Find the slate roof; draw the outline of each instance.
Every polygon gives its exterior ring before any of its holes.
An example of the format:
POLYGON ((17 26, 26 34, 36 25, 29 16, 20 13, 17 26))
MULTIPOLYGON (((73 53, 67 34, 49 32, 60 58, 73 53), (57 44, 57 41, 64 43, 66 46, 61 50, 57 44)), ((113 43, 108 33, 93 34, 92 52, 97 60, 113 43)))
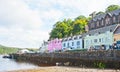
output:
POLYGON ((114 15, 118 15, 120 13, 120 9, 116 10, 114 10, 114 11, 103 14, 100 14, 94 17, 92 20, 96 21, 97 19, 100 20, 106 16, 108 13, 110 16, 114 15))
POLYGON ((90 34, 91 35, 93 35, 97 33, 106 33, 104 32, 109 31, 114 32, 114 31, 118 26, 118 24, 114 24, 114 25, 107 26, 93 30, 88 31, 87 33, 83 34, 83 37, 90 34))
POLYGON ((82 38, 82 35, 73 35, 75 36, 70 36, 62 39, 62 43, 64 41, 72 40, 73 38, 77 38, 78 37, 82 38))

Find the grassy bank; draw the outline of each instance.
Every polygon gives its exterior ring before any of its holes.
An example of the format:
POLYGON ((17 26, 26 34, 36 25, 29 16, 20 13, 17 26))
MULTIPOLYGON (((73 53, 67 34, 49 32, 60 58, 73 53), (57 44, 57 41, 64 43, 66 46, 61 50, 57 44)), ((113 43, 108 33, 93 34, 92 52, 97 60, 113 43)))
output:
POLYGON ((0 45, 0 54, 5 54, 16 53, 19 49, 20 48, 8 47, 0 45))

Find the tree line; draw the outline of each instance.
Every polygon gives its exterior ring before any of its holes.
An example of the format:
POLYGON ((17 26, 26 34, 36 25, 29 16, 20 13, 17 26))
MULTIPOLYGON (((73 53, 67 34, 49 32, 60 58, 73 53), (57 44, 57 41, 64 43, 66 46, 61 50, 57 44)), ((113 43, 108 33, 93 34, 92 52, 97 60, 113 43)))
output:
MULTIPOLYGON (((53 25, 53 29, 51 30, 49 39, 60 38, 64 38, 69 36, 81 34, 87 32, 85 31, 85 27, 88 23, 90 19, 91 21, 91 17, 86 17, 83 15, 81 15, 77 17, 73 20, 71 19, 65 19, 62 21, 58 21, 53 25)), ((119 9, 120 9, 120 6, 118 5, 112 5, 108 6, 105 10, 105 12, 101 11, 100 11, 95 14, 98 15, 113 11, 119 9)))

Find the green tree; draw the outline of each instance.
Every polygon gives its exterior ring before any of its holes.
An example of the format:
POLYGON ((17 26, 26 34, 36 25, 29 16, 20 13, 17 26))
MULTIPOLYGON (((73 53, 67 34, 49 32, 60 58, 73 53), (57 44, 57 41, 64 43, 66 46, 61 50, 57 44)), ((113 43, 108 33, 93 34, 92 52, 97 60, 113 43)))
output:
POLYGON ((105 11, 106 12, 110 12, 115 10, 120 9, 120 6, 118 5, 111 5, 107 7, 105 11))
POLYGON ((72 20, 70 19, 66 20, 65 18, 62 22, 59 21, 55 23, 52 30, 50 34, 50 38, 62 38, 70 35, 70 34, 72 30, 72 26, 71 28, 72 24, 72 20))
POLYGON ((85 32, 85 25, 87 25, 87 18, 85 19, 78 19, 74 21, 73 26, 73 33, 74 35, 79 34, 81 34, 85 32))
POLYGON ((70 36, 70 35, 72 32, 73 26, 72 28, 73 22, 71 19, 67 19, 67 21, 65 18, 63 22, 66 24, 67 24, 68 28, 68 32, 66 36, 70 36))
POLYGON ((76 16, 75 20, 86 19, 86 17, 82 15, 81 15, 77 17, 76 16))
POLYGON ((76 17, 74 21, 73 21, 70 19, 64 19, 63 21, 59 21, 54 24, 53 27, 53 28, 50 33, 50 38, 48 39, 60 38, 69 37, 67 36, 73 35, 80 34, 85 32, 85 25, 87 25, 87 21, 92 18, 86 18, 86 17, 82 15, 77 17, 76 17))

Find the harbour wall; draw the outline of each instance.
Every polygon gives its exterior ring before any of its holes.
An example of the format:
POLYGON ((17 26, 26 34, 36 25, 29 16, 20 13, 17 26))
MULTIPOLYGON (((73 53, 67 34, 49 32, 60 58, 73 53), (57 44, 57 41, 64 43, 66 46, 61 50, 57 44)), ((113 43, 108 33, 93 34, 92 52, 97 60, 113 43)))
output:
POLYGON ((89 51, 73 52, 68 52, 52 53, 34 53, 18 54, 10 54, 10 56, 16 60, 19 60, 33 63, 38 64, 43 64, 54 65, 58 64, 57 65, 75 66, 83 67, 96 68, 107 68, 120 69, 120 50, 110 50, 108 51, 89 51))

